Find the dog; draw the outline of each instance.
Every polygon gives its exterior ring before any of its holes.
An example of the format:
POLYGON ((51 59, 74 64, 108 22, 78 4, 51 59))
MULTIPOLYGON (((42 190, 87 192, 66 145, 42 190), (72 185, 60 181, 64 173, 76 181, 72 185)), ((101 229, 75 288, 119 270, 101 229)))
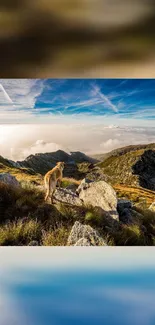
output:
POLYGON ((57 183, 60 189, 61 182, 63 177, 63 171, 65 164, 64 162, 57 162, 56 166, 51 170, 46 173, 44 177, 44 183, 46 191, 45 200, 46 202, 49 197, 51 200, 52 205, 53 203, 53 196, 56 189, 57 183))

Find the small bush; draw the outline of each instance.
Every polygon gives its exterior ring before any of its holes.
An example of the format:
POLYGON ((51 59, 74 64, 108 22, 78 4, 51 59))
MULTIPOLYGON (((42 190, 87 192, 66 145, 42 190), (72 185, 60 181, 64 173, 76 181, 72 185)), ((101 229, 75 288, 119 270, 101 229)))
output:
POLYGON ((1 226, 0 227, 0 246, 14 246, 29 245, 30 242, 34 240, 40 241, 41 235, 41 226, 39 222, 31 220, 24 220, 24 222, 20 220, 16 222, 11 222, 5 225, 1 226))
POLYGON ((136 225, 123 225, 121 230, 113 234, 114 242, 115 240, 115 245, 120 246, 143 246, 147 245, 147 242, 144 234, 140 226, 136 225))
POLYGON ((36 209, 38 205, 42 203, 44 199, 44 195, 43 194, 37 187, 32 187, 28 182, 27 187, 23 188, 16 188, 1 182, 0 183, 0 223, 5 223, 5 221, 9 219, 11 221, 15 220, 15 216, 18 218, 23 217, 23 215, 27 214, 32 211, 36 209))
POLYGON ((58 229, 57 229, 54 231, 43 232, 42 241, 42 245, 45 246, 65 246, 67 242, 67 241, 70 231, 71 228, 62 227, 58 229))

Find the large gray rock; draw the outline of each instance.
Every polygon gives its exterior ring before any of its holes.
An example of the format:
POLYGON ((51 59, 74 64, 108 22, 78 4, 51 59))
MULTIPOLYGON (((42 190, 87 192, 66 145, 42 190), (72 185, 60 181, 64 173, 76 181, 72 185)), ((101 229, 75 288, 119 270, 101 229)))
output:
POLYGON ((150 210, 154 212, 155 212, 155 202, 154 202, 150 205, 149 210, 150 210))
POLYGON ((106 246, 107 244, 104 240, 95 229, 88 225, 82 225, 80 222, 76 221, 71 230, 68 240, 67 245, 80 246, 106 246))
POLYGON ((82 205, 82 201, 78 196, 76 193, 69 189, 61 188, 59 189, 57 188, 54 194, 54 200, 71 205, 78 206, 82 205))
POLYGON ((93 182, 92 180, 85 178, 81 181, 81 182, 77 189, 76 188, 76 193, 79 194, 80 194, 81 191, 86 189, 90 186, 88 185, 93 182))
POLYGON ((8 173, 1 173, 0 176, 0 182, 2 182, 12 186, 17 187, 18 187, 19 189, 20 185, 16 178, 8 173))
POLYGON ((105 215, 110 217, 115 220, 118 220, 117 203, 117 198, 115 190, 107 183, 103 181, 97 181, 99 182, 94 182, 88 183, 83 185, 79 192, 79 197, 83 202, 86 206, 90 206, 99 208, 101 213, 105 215))

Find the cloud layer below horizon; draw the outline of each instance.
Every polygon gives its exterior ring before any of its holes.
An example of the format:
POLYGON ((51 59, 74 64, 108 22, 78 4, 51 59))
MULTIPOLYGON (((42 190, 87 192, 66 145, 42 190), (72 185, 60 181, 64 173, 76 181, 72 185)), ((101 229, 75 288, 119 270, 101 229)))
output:
POLYGON ((123 127, 117 127, 113 125, 105 126, 98 124, 58 124, 56 123, 52 125, 48 124, 46 125, 42 124, 30 125, 0 125, 0 141, 1 151, 0 153, 3 157, 14 160, 23 160, 31 154, 51 152, 61 149, 67 152, 74 151, 80 151, 90 155, 98 153, 104 153, 112 150, 116 148, 132 144, 142 144, 155 142, 155 128, 123 127))

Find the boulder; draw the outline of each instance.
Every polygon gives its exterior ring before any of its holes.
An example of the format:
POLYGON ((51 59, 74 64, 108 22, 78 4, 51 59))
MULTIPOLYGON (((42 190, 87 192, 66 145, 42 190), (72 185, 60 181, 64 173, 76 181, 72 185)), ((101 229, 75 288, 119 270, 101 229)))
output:
POLYGON ((69 189, 61 188, 60 189, 56 189, 55 193, 54 194, 54 200, 64 203, 71 205, 77 206, 82 205, 82 201, 78 196, 76 193, 69 189))
POLYGON ((127 224, 131 224, 133 222, 132 217, 131 209, 125 208, 119 215, 119 220, 124 223, 127 224))
POLYGON ((127 209, 131 209, 133 205, 131 201, 130 200, 118 199, 117 208, 118 212, 120 212, 127 208, 127 209))
POLYGON ((83 204, 87 206, 91 206, 99 209, 101 213, 106 216, 118 221, 117 202, 117 198, 115 190, 107 183, 103 181, 99 181, 97 182, 90 182, 88 183, 84 182, 80 184, 82 185, 79 189, 79 197, 83 202, 83 204))
POLYGON ((18 182, 16 178, 8 173, 0 173, 0 182, 1 182, 5 183, 14 187, 18 187, 18 188, 20 187, 20 183, 18 182))
POLYGON ((75 192, 77 188, 77 185, 75 184, 71 184, 67 186, 66 189, 69 190, 73 190, 71 191, 75 192))
POLYGON ((90 186, 88 185, 93 182, 93 181, 87 178, 84 178, 81 182, 77 189, 76 188, 76 193, 79 194, 80 194, 81 191, 86 189, 90 186))
POLYGON ((69 236, 68 239, 67 245, 80 246, 106 246, 107 244, 97 231, 90 226, 88 225, 82 225, 80 222, 76 221, 72 228, 69 236))
POLYGON ((122 199, 118 199, 117 208, 117 210, 119 214, 119 220, 124 223, 127 224, 133 223, 132 222, 132 215, 131 210, 133 205, 131 201, 130 200, 122 199))
POLYGON ((153 211, 154 213, 155 211, 155 202, 154 202, 149 206, 149 210, 153 211))

